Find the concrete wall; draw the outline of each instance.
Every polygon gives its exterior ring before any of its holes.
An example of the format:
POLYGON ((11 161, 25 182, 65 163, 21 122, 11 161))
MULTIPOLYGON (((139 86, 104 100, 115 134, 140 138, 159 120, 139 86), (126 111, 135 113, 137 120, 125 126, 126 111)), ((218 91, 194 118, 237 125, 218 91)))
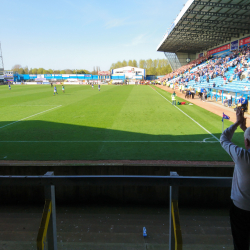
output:
POLYGON ((196 53, 192 54, 190 53, 186 53, 176 52, 176 54, 181 64, 181 66, 183 66, 187 64, 188 62, 187 63, 187 58, 189 58, 191 62, 192 61, 196 59, 196 53))
MULTIPOLYGON (((54 171, 55 175, 158 175, 163 176, 170 175, 170 171, 176 171, 179 175, 186 176, 203 176, 232 177, 233 171, 233 167, 227 166, 223 167, 215 166, 211 167, 187 166, 134 166, 53 166, 29 166, 25 167, 19 166, 0 166, 0 175, 43 175, 48 171, 54 171)), ((74 186, 64 186, 62 187, 56 187, 56 200, 58 204, 91 203, 125 204, 132 203, 152 205, 159 204, 168 204, 169 200, 169 187, 142 187, 138 186, 126 187, 121 186, 113 187, 98 186, 94 187, 74 186)), ((179 205, 223 206, 228 205, 230 201, 230 188, 206 188, 182 187, 179 191, 179 205)), ((6 187, 0 186, 0 204, 11 204, 44 203, 44 193, 42 187, 6 187)))

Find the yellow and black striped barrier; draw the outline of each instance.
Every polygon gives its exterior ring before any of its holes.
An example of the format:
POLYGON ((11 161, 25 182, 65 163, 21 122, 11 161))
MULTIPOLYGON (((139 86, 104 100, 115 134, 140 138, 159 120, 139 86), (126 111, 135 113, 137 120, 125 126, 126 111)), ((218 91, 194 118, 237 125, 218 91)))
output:
POLYGON ((180 224, 180 219, 179 215, 178 202, 177 200, 172 200, 172 215, 173 225, 175 240, 175 250, 182 250, 182 246, 183 244, 182 240, 182 236, 180 224))
POLYGON ((45 249, 46 241, 46 237, 49 223, 52 209, 52 204, 51 200, 45 200, 45 204, 43 212, 42 218, 39 229, 37 239, 37 250, 43 250, 45 249))

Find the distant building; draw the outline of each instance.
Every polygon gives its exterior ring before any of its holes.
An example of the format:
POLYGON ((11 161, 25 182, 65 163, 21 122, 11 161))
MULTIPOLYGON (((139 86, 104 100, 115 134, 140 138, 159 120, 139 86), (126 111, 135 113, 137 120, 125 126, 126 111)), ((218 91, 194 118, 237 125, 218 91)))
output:
POLYGON ((145 69, 133 67, 131 66, 126 66, 121 68, 113 69, 111 73, 112 73, 112 77, 124 75, 126 80, 144 80, 146 76, 146 73, 145 69))
POLYGON ((110 81, 111 79, 111 72, 109 71, 98 71, 98 80, 105 81, 110 81))
POLYGON ((57 82, 74 83, 78 82, 79 84, 88 83, 92 82, 107 83, 111 80, 122 82, 127 82, 132 84, 140 80, 146 80, 146 73, 144 69, 128 66, 120 68, 109 71, 98 71, 98 75, 84 74, 23 74, 13 73, 13 71, 6 72, 5 77, 6 81, 22 82, 26 83, 35 84, 37 83, 42 84, 47 84, 51 82, 57 82))
POLYGON ((5 70, 4 73, 4 81, 7 82, 13 82, 14 80, 14 75, 13 71, 9 71, 5 70))

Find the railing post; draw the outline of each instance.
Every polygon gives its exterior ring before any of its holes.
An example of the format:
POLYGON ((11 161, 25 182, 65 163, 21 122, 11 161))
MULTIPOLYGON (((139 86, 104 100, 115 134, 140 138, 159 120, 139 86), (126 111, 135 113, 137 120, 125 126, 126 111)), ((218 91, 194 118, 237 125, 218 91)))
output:
MULTIPOLYGON (((55 186, 53 185, 49 185, 44 187, 45 195, 45 199, 51 200, 52 206, 52 211, 49 222, 47 235, 48 243, 48 250, 57 250, 57 237, 56 218, 56 214, 55 195, 55 186)), ((54 174, 54 172, 48 172, 44 175, 47 176, 53 176, 54 174)))
MULTIPOLYGON (((169 250, 175 250, 175 238, 173 222, 172 215, 172 200, 178 200, 178 191, 179 187, 175 185, 169 187, 170 192, 169 193, 169 250)), ((180 176, 176 173, 178 172, 170 172, 170 176, 180 176)))

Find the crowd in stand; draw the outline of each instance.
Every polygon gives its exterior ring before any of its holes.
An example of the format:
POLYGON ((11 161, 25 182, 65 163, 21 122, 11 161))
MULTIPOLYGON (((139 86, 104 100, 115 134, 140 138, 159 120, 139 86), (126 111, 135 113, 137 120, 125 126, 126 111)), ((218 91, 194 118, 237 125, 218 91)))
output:
POLYGON ((161 79, 162 80, 168 80, 168 81, 172 79, 176 78, 185 73, 188 69, 189 72, 190 70, 191 69, 204 62, 210 57, 206 56, 203 56, 205 57, 201 57, 196 59, 191 62, 190 62, 186 65, 185 65, 174 71, 168 74, 161 79))
POLYGON ((224 83, 230 80, 231 81, 236 78, 240 81, 244 68, 249 68, 250 64, 246 61, 250 58, 250 45, 248 45, 234 51, 225 57, 221 57, 217 58, 210 56, 202 57, 195 60, 173 72, 165 76, 160 81, 169 81, 176 78, 176 84, 188 85, 188 81, 194 80, 196 84, 201 82, 206 81, 208 84, 210 80, 220 76, 224 78, 224 83), (235 67, 234 72, 231 79, 226 79, 225 74, 229 69, 230 67, 235 67), (192 69, 201 63, 205 63, 200 66, 198 66, 196 71, 192 72, 192 69))

